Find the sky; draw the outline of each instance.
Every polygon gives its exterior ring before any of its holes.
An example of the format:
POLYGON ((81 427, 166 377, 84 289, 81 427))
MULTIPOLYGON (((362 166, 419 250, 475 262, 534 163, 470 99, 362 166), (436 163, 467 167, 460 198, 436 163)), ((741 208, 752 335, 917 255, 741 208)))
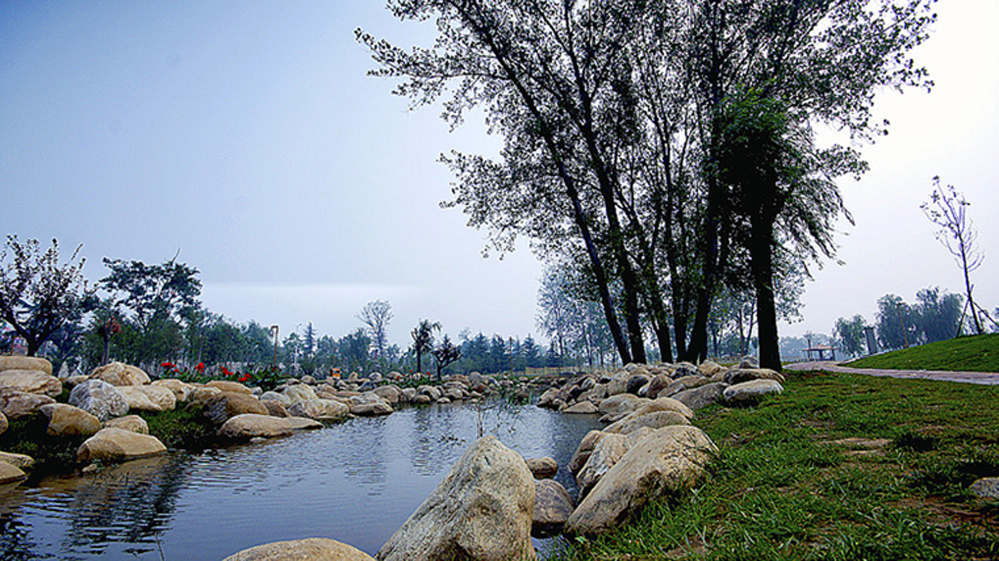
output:
MULTIPOLYGON (((388 328, 389 339, 405 348, 410 330, 422 318, 438 321, 453 339, 463 329, 508 337, 539 336, 535 324, 537 291, 542 266, 524 242, 511 255, 483 257, 487 233, 469 228, 460 209, 441 209, 453 178, 437 156, 453 149, 494 155, 501 143, 475 116, 453 133, 434 107, 411 111, 407 100, 391 94, 394 82, 365 75, 375 64, 353 37, 356 27, 403 46, 432 44, 433 26, 397 22, 379 1, 42 2, 9 0, 0 3, 0 193, 4 233, 44 240, 57 238, 66 255, 82 243, 86 276, 95 281, 106 274, 102 257, 160 263, 174 257, 200 270, 204 306, 233 320, 280 325, 282 336, 311 322, 319 332, 339 337, 362 325, 357 316, 368 301, 389 300, 395 316, 388 328)), ((875 114, 892 122, 889 135, 862 149, 872 168, 860 182, 844 178, 839 184, 856 224, 839 223, 839 263, 828 261, 806 286, 800 323, 782 324, 782 335, 830 331, 837 318, 860 314, 873 322, 877 298, 892 292, 912 302, 918 289, 937 285, 951 292, 963 291, 961 273, 918 206, 929 197, 934 175, 965 193, 986 262, 973 275, 976 299, 991 310, 999 304, 998 190, 991 184, 999 174, 999 57, 990 25, 999 18, 999 3, 994 0, 940 1, 933 37, 914 53, 936 82, 933 92, 880 93, 875 114)))

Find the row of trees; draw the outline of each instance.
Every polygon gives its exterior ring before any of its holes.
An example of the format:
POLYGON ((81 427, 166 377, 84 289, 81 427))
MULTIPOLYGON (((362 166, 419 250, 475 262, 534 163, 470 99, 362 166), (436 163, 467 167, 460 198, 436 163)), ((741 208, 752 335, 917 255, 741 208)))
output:
POLYGON ((357 316, 361 326, 340 338, 317 333, 311 322, 281 338, 277 325, 268 327, 253 321, 238 323, 204 308, 200 300, 201 285, 197 270, 174 258, 157 265, 114 259, 102 260, 109 274, 90 287, 82 275, 84 260, 76 250, 66 263, 60 262, 58 241, 44 251, 37 240, 21 241, 9 235, 0 254, 0 313, 7 327, 0 331, 0 348, 11 349, 16 337, 25 341, 29 356, 41 351, 58 362, 69 362, 84 369, 115 360, 141 365, 156 373, 162 361, 184 366, 201 363, 263 367, 278 363, 302 373, 325 375, 332 368, 361 372, 398 370, 423 372, 435 367, 439 376, 448 365, 459 371, 479 371, 488 373, 564 364, 564 355, 541 347, 530 336, 522 340, 462 332, 456 345, 447 334, 436 340, 442 325, 424 319, 412 330, 412 346, 402 349, 388 340, 387 329, 394 316, 389 302, 380 300, 368 303, 357 316))
MULTIPOLYGON (((645 362, 650 333, 662 359, 704 360, 709 350, 709 328, 719 298, 726 292, 753 299, 762 365, 780 369, 777 329, 779 292, 808 262, 833 254, 832 225, 845 212, 834 178, 864 172, 867 166, 851 146, 817 147, 812 128, 826 124, 848 132, 852 140, 872 140, 885 126, 871 118, 874 93, 879 87, 931 86, 924 72, 906 54, 926 37, 933 0, 839 2, 787 0, 605 0, 389 0, 389 9, 402 20, 435 19, 438 35, 433 45, 406 51, 358 29, 357 39, 368 47, 379 66, 372 74, 402 79, 396 91, 418 106, 436 103, 445 94, 443 117, 456 127, 471 109, 484 109, 491 132, 502 134, 504 145, 499 159, 454 152, 441 158, 458 177, 446 207, 462 207, 474 227, 487 227, 496 250, 510 251, 517 236, 528 235, 538 253, 577 279, 578 299, 598 305, 614 350, 622 362, 645 362)), ((577 334, 587 355, 600 356, 604 344, 577 334)))

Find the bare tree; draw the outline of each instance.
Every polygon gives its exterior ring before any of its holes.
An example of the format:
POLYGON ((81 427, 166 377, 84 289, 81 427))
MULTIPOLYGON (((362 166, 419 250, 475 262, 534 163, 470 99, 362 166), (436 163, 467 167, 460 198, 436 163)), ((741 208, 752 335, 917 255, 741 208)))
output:
POLYGON ((983 261, 984 256, 977 244, 977 232, 965 211, 969 204, 962 193, 957 192, 951 184, 941 188, 939 175, 933 178, 934 188, 929 201, 922 204, 921 208, 928 218, 941 228, 935 233, 936 238, 946 247, 955 258, 963 271, 967 302, 973 325, 977 334, 984 333, 972 295, 973 286, 970 282, 970 273, 977 269, 983 261))
POLYGON ((365 306, 357 317, 364 323, 371 338, 371 346, 377 359, 383 358, 388 345, 386 329, 388 325, 394 316, 391 310, 391 305, 386 301, 377 300, 369 303, 365 306))

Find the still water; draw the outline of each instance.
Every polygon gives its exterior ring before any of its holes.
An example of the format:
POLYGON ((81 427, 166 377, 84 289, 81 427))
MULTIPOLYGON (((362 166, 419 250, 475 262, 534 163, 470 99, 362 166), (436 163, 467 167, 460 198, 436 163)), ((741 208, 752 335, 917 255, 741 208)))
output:
MULTIPOLYGON (((373 555, 425 499, 479 434, 492 434, 525 457, 552 456, 563 466, 556 478, 575 496, 575 484, 565 467, 584 433, 598 426, 594 416, 561 415, 535 407, 494 402, 484 405, 436 405, 403 409, 383 418, 361 418, 280 439, 194 454, 180 453, 122 464, 93 476, 44 479, 36 485, 0 486, 0 560, 69 559, 218 560, 246 548, 268 542, 313 537, 333 538, 373 555)), ((542 550, 551 545, 535 541, 542 550)))

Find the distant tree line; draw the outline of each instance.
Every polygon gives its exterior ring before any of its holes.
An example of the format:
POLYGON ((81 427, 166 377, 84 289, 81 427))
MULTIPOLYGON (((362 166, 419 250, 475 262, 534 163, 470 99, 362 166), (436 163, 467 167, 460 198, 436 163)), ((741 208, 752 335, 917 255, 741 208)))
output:
POLYGON ((447 336, 435 337, 442 325, 424 319, 412 330, 413 345, 403 348, 388 341, 387 328, 394 316, 389 302, 378 300, 369 303, 358 313, 359 327, 339 337, 318 333, 310 322, 282 336, 277 326, 266 326, 252 320, 241 324, 205 308, 200 299, 201 287, 198 270, 178 261, 178 255, 160 264, 104 258, 107 274, 91 287, 83 278, 79 248, 64 264, 60 260, 57 240, 45 252, 37 240, 21 241, 9 235, 0 254, 0 352, 9 352, 18 338, 26 342, 26 354, 44 354, 59 366, 64 362, 83 371, 114 360, 142 366, 152 374, 161 373, 163 362, 183 369, 200 365, 251 368, 266 368, 274 364, 296 373, 326 376, 334 367, 343 373, 380 371, 421 372, 472 372, 494 373, 567 363, 564 356, 536 343, 531 336, 520 338, 462 333, 457 344, 447 336))

